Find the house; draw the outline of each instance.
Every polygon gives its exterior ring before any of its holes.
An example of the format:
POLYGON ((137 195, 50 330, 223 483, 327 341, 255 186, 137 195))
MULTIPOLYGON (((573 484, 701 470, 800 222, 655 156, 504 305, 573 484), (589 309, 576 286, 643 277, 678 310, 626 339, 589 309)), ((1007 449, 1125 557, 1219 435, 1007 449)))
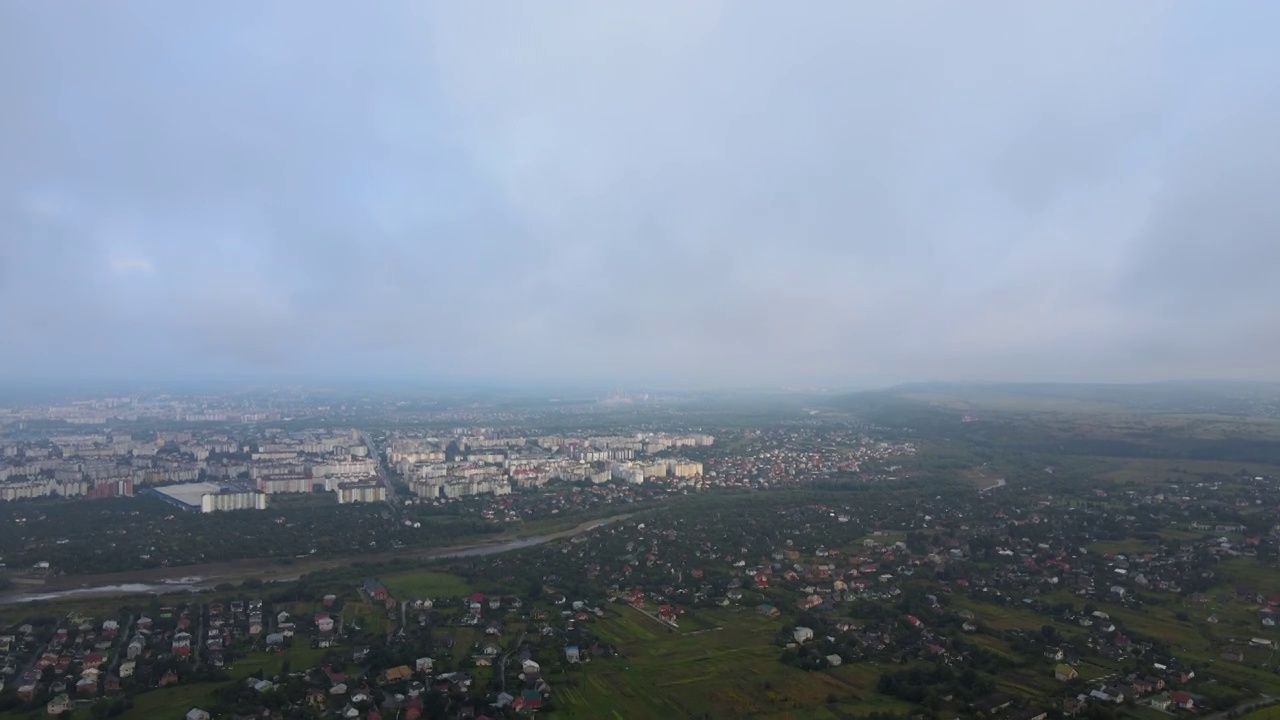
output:
POLYGON ((401 665, 386 669, 381 675, 379 680, 381 684, 387 684, 399 682, 407 679, 413 674, 407 665, 401 665))
POLYGON ((280 647, 284 645, 285 638, 283 634, 278 632, 276 633, 271 633, 267 634, 265 640, 266 644, 269 648, 276 647, 280 647))
POLYGON ((1174 704, 1168 693, 1165 693, 1154 697, 1149 702, 1151 707, 1156 710, 1166 712, 1174 704))
POLYGON ((814 635, 812 629, 805 627, 796 627, 793 632, 793 637, 796 643, 802 643, 813 639, 814 635))
POLYGON ((65 712, 69 712, 73 706, 67 695, 63 694, 58 694, 46 705, 47 713, 51 715, 58 715, 65 712))
POLYGON ((1222 659, 1232 662, 1241 663, 1244 661, 1244 654, 1242 649, 1237 646, 1230 646, 1223 652, 1221 654, 1222 659))
POLYGON ((1076 679, 1078 676, 1078 672, 1071 666, 1063 664, 1060 664, 1055 667, 1054 673, 1055 679, 1061 682, 1067 682, 1076 679))
POLYGON ((570 646, 566 646, 564 649, 566 661, 572 664, 580 662, 580 654, 578 646, 574 645, 570 646))
POLYGON ((361 587, 361 591, 372 601, 377 601, 381 602, 386 601, 389 597, 389 592, 385 586, 375 579, 370 578, 365 580, 361 587))
POLYGON ((514 700, 512 704, 512 708, 518 711, 539 709, 542 705, 542 695, 535 689, 531 688, 527 688, 522 691, 521 695, 514 700))
POLYGON ((210 720, 211 716, 208 712, 199 708, 194 708, 194 707, 188 711, 185 717, 185 720, 210 720))
POLYGON ((540 672, 540 665, 531 659, 523 661, 521 667, 523 672, 527 674, 540 672))
POLYGON ((145 642, 141 636, 137 636, 128 644, 126 652, 126 657, 131 660, 136 659, 143 651, 145 647, 145 642))
POLYGON ((429 673, 433 671, 433 659, 429 657, 416 658, 415 665, 415 671, 418 672, 429 673))
POLYGON ((1194 710, 1194 700, 1190 694, 1180 691, 1170 692, 1170 701, 1180 709, 1189 710, 1194 710))
POLYGON ((308 690, 306 698, 307 705, 314 708, 324 708, 327 704, 327 700, 325 696, 325 692, 319 688, 312 687, 308 690))
POLYGON ((177 684, 179 680, 178 675, 173 671, 171 670, 162 675, 158 682, 158 686, 161 687, 177 684))
POLYGON ((839 667, 842 663, 842 659, 840 655, 836 654, 831 654, 826 656, 827 663, 831 667, 839 667))

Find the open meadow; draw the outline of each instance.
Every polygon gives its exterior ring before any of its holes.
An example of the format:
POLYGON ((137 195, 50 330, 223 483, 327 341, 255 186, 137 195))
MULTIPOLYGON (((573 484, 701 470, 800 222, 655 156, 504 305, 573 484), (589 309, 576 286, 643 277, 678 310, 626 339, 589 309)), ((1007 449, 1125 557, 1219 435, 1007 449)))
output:
POLYGON ((555 679, 557 707, 556 717, 625 719, 689 717, 794 718, 855 718, 877 711, 905 712, 910 706, 874 692, 881 670, 868 664, 849 665, 811 673, 778 663, 782 648, 772 643, 782 623, 746 609, 694 611, 708 628, 698 630, 672 629, 628 606, 614 606, 605 618, 595 624, 594 631, 618 648, 623 657, 605 662, 592 662, 555 679))

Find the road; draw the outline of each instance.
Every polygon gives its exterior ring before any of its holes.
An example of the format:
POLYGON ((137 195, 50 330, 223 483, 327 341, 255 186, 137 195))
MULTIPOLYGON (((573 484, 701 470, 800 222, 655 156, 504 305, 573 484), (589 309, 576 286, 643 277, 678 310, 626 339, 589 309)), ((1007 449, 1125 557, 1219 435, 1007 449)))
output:
POLYGON ((387 502, 394 508, 398 508, 400 504, 397 490, 391 480, 385 462, 385 458, 373 442, 371 434, 365 431, 360 431, 361 442, 366 446, 370 455, 376 462, 377 475, 387 490, 387 502))
POLYGON ((89 596, 122 596, 140 594, 164 594, 211 588, 222 582, 239 582, 251 577, 269 581, 293 581, 300 575, 323 569, 348 566, 354 563, 371 563, 405 559, 421 560, 484 556, 528 548, 583 533, 631 517, 633 513, 624 513, 604 518, 584 521, 570 529, 552 533, 470 544, 430 548, 404 548, 380 553, 311 559, 284 566, 273 560, 251 559, 166 568, 53 578, 45 586, 34 586, 0 595, 0 606, 38 600, 52 600, 80 595, 89 596), (179 577, 191 579, 165 583, 166 579, 179 577))
POLYGON ((527 632, 523 630, 514 643, 504 650, 500 656, 497 665, 501 680, 501 688, 500 692, 505 693, 506 667, 507 662, 511 653, 518 649, 524 641, 527 632))

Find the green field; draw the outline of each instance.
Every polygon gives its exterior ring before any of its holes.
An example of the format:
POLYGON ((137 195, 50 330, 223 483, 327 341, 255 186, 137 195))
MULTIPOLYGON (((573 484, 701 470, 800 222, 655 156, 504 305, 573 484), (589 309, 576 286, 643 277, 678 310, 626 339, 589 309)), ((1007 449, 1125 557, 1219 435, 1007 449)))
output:
POLYGON ((1135 538, 1129 538, 1124 540, 1100 541, 1089 544, 1088 549, 1092 552, 1103 554, 1107 553, 1125 555, 1129 555, 1153 552, 1153 543, 1135 538))
POLYGON ((1239 720, 1280 720, 1280 705, 1271 705, 1273 706, 1258 709, 1242 716, 1239 720))
POLYGON ((622 657, 588 663, 549 681, 556 687, 557 718, 668 718, 677 717, 842 718, 862 716, 875 711, 904 712, 911 707, 874 693, 881 669, 868 665, 850 665, 811 674, 779 663, 780 648, 771 643, 781 623, 746 610, 697 611, 701 630, 670 629, 628 606, 619 606, 592 627, 603 638, 618 647, 622 657))
POLYGON ((423 570, 414 570, 385 576, 380 579, 394 597, 402 599, 437 598, 454 598, 469 595, 472 591, 465 581, 457 576, 449 573, 423 570))
MULTIPOLYGON (((205 684, 193 684, 176 686, 157 690, 136 696, 133 708, 118 717, 128 719, 181 720, 191 708, 204 706, 215 685, 205 684)), ((80 709, 73 713, 73 720, 86 720, 92 717, 87 707, 80 709)))

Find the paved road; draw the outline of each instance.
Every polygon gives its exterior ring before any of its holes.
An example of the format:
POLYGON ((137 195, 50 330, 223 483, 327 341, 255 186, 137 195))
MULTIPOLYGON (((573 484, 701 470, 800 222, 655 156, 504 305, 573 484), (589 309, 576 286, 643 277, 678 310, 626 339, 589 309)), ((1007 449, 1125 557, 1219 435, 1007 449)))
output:
POLYGON ((399 507, 399 498, 395 487, 391 481, 390 476, 385 464, 385 459, 383 455, 375 445, 372 439, 372 434, 364 431, 360 431, 361 440, 367 448, 370 455, 376 462, 377 475, 387 489, 387 501, 394 507, 399 507))

